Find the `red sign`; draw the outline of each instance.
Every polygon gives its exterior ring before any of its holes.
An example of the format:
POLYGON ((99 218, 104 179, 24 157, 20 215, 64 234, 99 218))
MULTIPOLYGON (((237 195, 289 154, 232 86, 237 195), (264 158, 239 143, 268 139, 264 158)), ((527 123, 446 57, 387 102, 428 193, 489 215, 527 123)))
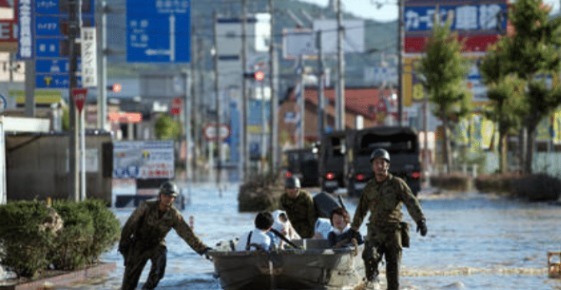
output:
POLYGON ((81 112, 83 108, 84 104, 86 100, 87 94, 87 88, 73 88, 72 91, 72 97, 78 112, 81 112))
POLYGON ((433 27, 439 23, 444 23, 449 20, 451 31, 457 33, 459 40, 464 42, 463 52, 485 52, 489 46, 497 42, 500 36, 506 33, 508 26, 507 16, 508 14, 508 5, 506 0, 451 0, 447 1, 433 0, 416 0, 414 1, 406 1, 402 20, 404 32, 404 52, 413 54, 422 53, 424 52, 427 40, 432 34, 433 27))
POLYGON ((182 98, 176 97, 178 98, 174 98, 171 105, 170 114, 173 115, 179 115, 181 112, 183 102, 182 98))

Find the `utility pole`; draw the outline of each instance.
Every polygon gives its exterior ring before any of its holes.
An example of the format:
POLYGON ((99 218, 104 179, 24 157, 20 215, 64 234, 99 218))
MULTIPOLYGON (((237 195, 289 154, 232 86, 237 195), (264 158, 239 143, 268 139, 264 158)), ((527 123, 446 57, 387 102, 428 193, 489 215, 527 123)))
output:
POLYGON ((335 105, 336 103, 336 130, 345 130, 345 76, 344 53, 343 43, 344 37, 344 28, 342 22, 342 9, 341 0, 336 0, 337 28, 337 55, 338 77, 337 91, 336 100, 335 105))
POLYGON ((304 54, 300 54, 299 59, 299 68, 297 69, 297 73, 300 78, 300 95, 297 100, 299 107, 300 112, 299 129, 299 135, 298 148, 304 148, 305 144, 305 82, 304 77, 305 79, 304 64, 305 66, 304 58, 304 54))
POLYGON ((219 57, 218 46, 218 40, 217 23, 218 19, 216 10, 213 13, 213 32, 214 36, 213 39, 214 53, 213 57, 214 61, 214 86, 215 96, 216 118, 216 139, 215 141, 217 153, 216 181, 219 191, 221 191, 221 162, 222 158, 221 141, 220 131, 221 117, 220 95, 219 86, 219 80, 218 65, 219 57))
MULTIPOLYGON (((70 100, 69 103, 70 132, 69 141, 69 171, 68 193, 70 198, 77 202, 80 200, 79 191, 80 193, 79 180, 79 159, 77 158, 78 146, 78 120, 76 112, 76 107, 74 101, 70 100)), ((77 4, 78 0, 68 0, 68 14, 69 12, 68 25, 69 73, 69 96, 72 99, 72 90, 77 87, 77 61, 78 53, 76 50, 76 40, 79 34, 78 14, 81 8, 77 4)))
POLYGON ((325 107, 324 84, 324 66, 323 59, 322 36, 322 31, 318 29, 316 37, 316 44, 318 51, 318 64, 317 62, 318 68, 318 77, 317 75, 318 82, 317 86, 318 90, 318 140, 322 141, 321 140, 324 132, 325 122, 325 107))
MULTIPOLYGON (((240 153, 242 169, 241 171, 243 175, 242 180, 245 181, 248 179, 248 160, 249 156, 248 143, 248 134, 247 130, 248 124, 248 106, 247 93, 246 78, 242 76, 242 93, 241 91, 242 105, 241 112, 242 124, 240 132, 242 134, 241 143, 240 153)), ((241 59, 242 75, 245 75, 246 71, 246 56, 247 52, 246 39, 247 4, 247 0, 242 0, 241 32, 241 59)))
MULTIPOLYGON (((202 111, 202 103, 200 98, 201 94, 204 90, 204 85, 205 79, 202 75, 202 67, 201 54, 204 48, 203 38, 197 36, 194 42, 195 46, 195 59, 192 68, 194 69, 192 72, 193 76, 192 80, 197 80, 197 83, 193 82, 191 83, 193 87, 191 98, 192 100, 193 135, 193 143, 195 152, 193 156, 200 156, 205 154, 199 154, 196 152, 204 152, 203 148, 206 143, 203 146, 202 131, 202 124, 204 123, 202 111), (200 85, 203 89, 197 89, 196 85, 200 85)), ((194 181, 200 180, 199 175, 199 165, 196 158, 193 158, 193 169, 194 181)))
POLYGON ((398 30, 398 45, 397 49, 398 57, 398 71, 397 69, 398 77, 398 91, 397 95, 398 103, 398 123, 397 121, 398 126, 402 126, 403 116, 403 82, 402 78, 403 74, 403 51, 404 33, 403 29, 404 25, 403 20, 403 0, 398 0, 398 18, 397 22, 398 30))
POLYGON ((107 76, 106 71, 107 65, 106 50, 107 46, 106 37, 106 25, 107 21, 106 0, 98 1, 97 2, 96 21, 97 29, 97 56, 98 54, 97 63, 98 67, 97 74, 98 83, 97 90, 98 96, 97 117, 98 115, 97 124, 98 128, 105 130, 107 129, 107 90, 106 86, 107 82, 107 76))
POLYGON ((270 32, 269 55, 270 56, 269 63, 270 72, 269 74, 271 99, 270 97, 271 106, 270 131, 271 129, 270 136, 270 172, 274 174, 277 172, 278 156, 278 100, 276 86, 276 72, 277 68, 275 44, 275 30, 274 4, 273 0, 269 0, 270 24, 270 32))

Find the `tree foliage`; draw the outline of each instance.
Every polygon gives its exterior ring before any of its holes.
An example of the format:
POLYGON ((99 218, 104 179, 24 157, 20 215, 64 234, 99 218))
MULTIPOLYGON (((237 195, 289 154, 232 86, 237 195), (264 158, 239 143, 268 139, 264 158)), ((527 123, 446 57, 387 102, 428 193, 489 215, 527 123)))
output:
MULTIPOLYGON (((528 173, 532 173, 532 163, 536 128, 541 120, 552 113, 561 103, 561 96, 558 83, 554 81, 551 86, 546 83, 547 78, 557 79, 561 63, 561 55, 559 49, 561 42, 561 19, 549 19, 549 13, 550 9, 545 6, 542 0, 519 0, 514 2, 509 11, 509 20, 513 27, 514 33, 501 39, 495 50, 486 59, 482 69, 487 83, 496 85, 509 75, 514 75, 525 82, 524 93, 525 102, 528 107, 522 112, 518 109, 511 106, 511 110, 503 110, 504 114, 514 115, 519 113, 523 119, 523 123, 528 133, 527 141, 526 156, 521 158, 524 171, 528 173)), ((511 96, 506 103, 511 105, 511 96)), ((508 117, 500 117, 504 120, 512 119, 508 117)), ((503 93, 509 88, 503 87, 503 93)))
POLYGON ((447 166, 447 170, 451 169, 452 163, 450 151, 450 143, 448 131, 454 127, 460 119, 470 112, 471 98, 466 86, 465 81, 468 71, 468 66, 466 61, 461 54, 462 43, 457 40, 457 34, 450 32, 450 23, 448 22, 442 25, 435 25, 426 45, 425 54, 418 63, 417 70, 420 74, 422 83, 426 90, 430 102, 432 106, 434 115, 442 121, 444 134, 443 139, 444 143, 443 150, 443 160, 447 166))
POLYGON ((160 116, 157 120, 155 124, 155 134, 157 139, 169 140, 173 140, 177 139, 181 136, 182 128, 180 122, 176 120, 172 117, 164 114, 160 116))

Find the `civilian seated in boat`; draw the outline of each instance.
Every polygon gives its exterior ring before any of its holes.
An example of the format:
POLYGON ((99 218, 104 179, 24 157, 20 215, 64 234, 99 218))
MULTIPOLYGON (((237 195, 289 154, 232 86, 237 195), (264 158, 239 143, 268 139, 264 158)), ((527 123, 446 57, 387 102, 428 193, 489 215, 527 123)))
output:
POLYGON ((281 238, 272 233, 273 229, 280 233, 290 240, 300 239, 300 237, 293 227, 288 218, 285 211, 280 210, 276 210, 272 212, 274 220, 273 227, 272 225, 272 230, 267 233, 271 236, 274 243, 279 249, 284 249, 285 243, 281 238))
POLYGON ((318 218, 315 223, 314 232, 314 239, 328 239, 328 235, 333 229, 332 225, 329 219, 325 218, 318 218))
POLYGON ((352 239, 356 238, 358 244, 362 244, 364 242, 361 235, 353 236, 354 232, 350 231, 350 216, 346 210, 342 207, 338 207, 332 211, 330 220, 333 227, 332 231, 328 235, 328 239, 330 246, 334 248, 338 248, 347 246, 352 245, 352 239))
POLYGON ((257 214, 255 221, 255 229, 245 234, 241 237, 236 245, 236 251, 250 251, 259 250, 268 251, 275 247, 269 232, 274 222, 272 214, 268 212, 261 212, 257 214))

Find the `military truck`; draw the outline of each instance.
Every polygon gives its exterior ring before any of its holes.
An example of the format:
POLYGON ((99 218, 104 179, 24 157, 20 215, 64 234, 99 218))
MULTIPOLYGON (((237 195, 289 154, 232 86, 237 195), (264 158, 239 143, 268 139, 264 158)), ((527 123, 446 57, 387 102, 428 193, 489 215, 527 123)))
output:
POLYGON ((345 188, 347 183, 346 180, 346 173, 348 167, 346 163, 347 157, 346 157, 348 145, 348 142, 353 135, 354 130, 347 130, 345 131, 336 131, 324 134, 322 137, 320 149, 319 168, 320 181, 322 190, 328 192, 333 192, 340 188, 345 188))
POLYGON ((372 167, 370 161, 370 156, 374 149, 383 148, 389 152, 391 159, 389 171, 396 176, 403 178, 408 184, 415 196, 420 190, 421 186, 421 179, 420 152, 417 132, 413 129, 409 127, 405 127, 383 126, 384 127, 375 127, 358 130, 355 130, 351 138, 348 161, 349 165, 347 189, 349 196, 359 196, 366 184, 373 176, 372 167))
POLYGON ((303 187, 314 187, 319 186, 318 165, 318 156, 319 150, 316 145, 312 147, 299 149, 289 149, 284 151, 285 177, 295 176, 299 178, 303 187))

